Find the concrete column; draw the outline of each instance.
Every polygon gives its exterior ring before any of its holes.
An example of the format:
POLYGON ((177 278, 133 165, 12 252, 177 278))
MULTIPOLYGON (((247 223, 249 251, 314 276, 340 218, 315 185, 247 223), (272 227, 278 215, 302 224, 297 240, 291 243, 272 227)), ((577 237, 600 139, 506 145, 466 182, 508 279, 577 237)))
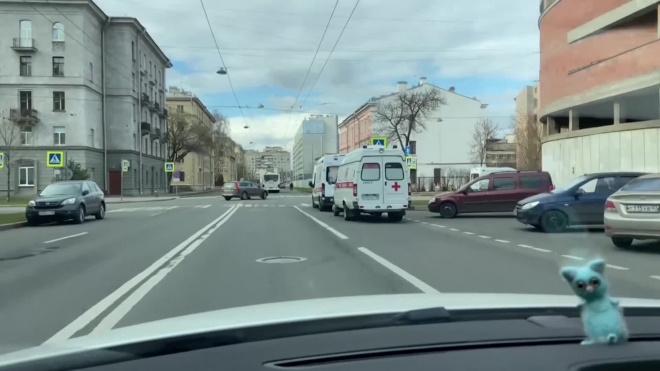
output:
POLYGON ((569 111, 569 131, 574 131, 579 130, 579 115, 577 111, 578 110, 572 109, 570 110, 569 111))
POLYGON ((625 123, 626 115, 626 109, 625 104, 624 104, 620 102, 615 102, 613 108, 614 108, 613 117, 615 126, 616 125, 623 123, 625 123))
POLYGON ((547 125, 546 123, 547 133, 545 134, 550 135, 556 134, 558 133, 555 121, 553 117, 547 117, 547 125))

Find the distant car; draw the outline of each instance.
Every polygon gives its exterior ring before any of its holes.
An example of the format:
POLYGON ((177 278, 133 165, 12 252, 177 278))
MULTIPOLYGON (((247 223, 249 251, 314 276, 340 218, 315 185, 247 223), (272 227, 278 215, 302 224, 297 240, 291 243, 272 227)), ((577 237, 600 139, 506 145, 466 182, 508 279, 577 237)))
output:
POLYGON ((493 173, 477 178, 456 191, 445 192, 437 195, 430 199, 427 207, 430 212, 439 213, 444 218, 452 218, 461 213, 504 212, 512 212, 516 207, 517 202, 530 196, 549 191, 554 188, 550 174, 542 171, 504 171, 493 173))
POLYGON ((277 186, 281 189, 285 189, 286 187, 286 183, 281 183, 277 186))
POLYGON ((531 225, 549 233, 565 231, 570 225, 602 225, 604 220, 603 216, 606 199, 630 181, 646 174, 637 172, 610 172, 608 173, 600 173, 588 174, 575 178, 566 186, 555 190, 550 193, 539 194, 520 201, 516 208, 516 214, 517 220, 524 224, 531 225))
POLYGON ((103 192, 97 184, 92 181, 80 180, 78 181, 63 181, 52 183, 45 187, 33 200, 29 201, 25 211, 26 219, 29 225, 37 225, 43 222, 72 220, 79 225, 84 222, 86 217, 93 214, 97 219, 104 219, 106 210, 106 206, 103 192))
POLYGON ((239 198, 243 200, 247 200, 253 197, 259 197, 265 200, 268 196, 268 191, 258 185, 257 183, 245 181, 234 181, 230 182, 225 182, 223 187, 222 194, 224 198, 228 201, 234 198, 239 198))
POLYGON ((605 234, 612 239, 613 245, 622 248, 630 247, 634 239, 655 239, 660 240, 660 174, 650 174, 635 179, 628 183, 606 200, 604 215, 605 234))

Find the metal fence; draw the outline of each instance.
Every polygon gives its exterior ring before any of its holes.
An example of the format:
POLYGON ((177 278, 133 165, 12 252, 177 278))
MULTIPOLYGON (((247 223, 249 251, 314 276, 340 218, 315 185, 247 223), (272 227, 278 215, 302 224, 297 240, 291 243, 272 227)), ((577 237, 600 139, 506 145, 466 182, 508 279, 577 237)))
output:
POLYGON ((413 192, 435 192, 448 191, 453 189, 457 189, 469 182, 469 175, 467 176, 459 175, 461 176, 433 177, 417 177, 416 179, 412 179, 411 186, 413 192))

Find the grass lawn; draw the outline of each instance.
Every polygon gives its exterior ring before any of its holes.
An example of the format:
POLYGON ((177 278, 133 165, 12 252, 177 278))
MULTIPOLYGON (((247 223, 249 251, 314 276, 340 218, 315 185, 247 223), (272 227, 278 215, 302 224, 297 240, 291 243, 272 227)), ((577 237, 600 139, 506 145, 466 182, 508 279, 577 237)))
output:
POLYGON ((12 198, 11 201, 7 202, 6 197, 6 195, 0 195, 0 206, 26 206, 28 202, 31 199, 19 198, 12 198))
POLYGON ((8 224, 12 223, 21 222, 25 221, 25 216, 22 212, 18 214, 0 214, 0 225, 4 224, 8 224))

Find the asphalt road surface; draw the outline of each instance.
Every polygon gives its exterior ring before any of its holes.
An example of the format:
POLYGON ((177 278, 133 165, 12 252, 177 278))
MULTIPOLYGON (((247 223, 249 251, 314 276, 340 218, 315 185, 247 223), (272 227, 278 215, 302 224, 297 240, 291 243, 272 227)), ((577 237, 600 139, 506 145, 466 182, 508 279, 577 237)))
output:
POLYGON ((566 264, 581 264, 593 257, 604 257, 609 265, 607 273, 614 296, 660 298, 660 244, 641 243, 628 250, 618 250, 602 234, 602 230, 576 230, 560 235, 548 235, 522 225, 509 215, 467 216, 446 220, 422 210, 409 212, 401 223, 391 223, 385 218, 364 217, 352 223, 311 207, 310 195, 285 192, 261 199, 225 201, 221 196, 194 197, 168 201, 109 205, 106 219, 100 222, 90 218, 82 225, 62 224, 18 229, 0 232, 0 329, 0 353, 143 322, 237 306, 312 298, 395 293, 448 292, 570 294, 569 286, 559 278, 559 267, 566 264))

